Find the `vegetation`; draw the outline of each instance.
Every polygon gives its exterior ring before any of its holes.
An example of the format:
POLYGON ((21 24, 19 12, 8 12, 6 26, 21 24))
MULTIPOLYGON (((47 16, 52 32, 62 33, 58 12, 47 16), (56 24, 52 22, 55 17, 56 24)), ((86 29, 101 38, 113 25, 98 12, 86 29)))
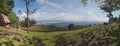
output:
MULTIPOLYGON (((38 45, 45 46, 71 46, 69 45, 74 46, 80 46, 78 45, 85 46, 95 46, 93 45, 97 46, 101 46, 99 45, 103 46, 107 46, 108 45, 113 46, 117 46, 117 45, 119 46, 119 42, 120 42, 118 39, 119 39, 119 31, 120 33, 119 28, 119 23, 111 23, 113 24, 109 24, 105 26, 106 25, 95 25, 87 28, 75 30, 74 31, 70 31, 54 32, 31 32, 27 34, 26 35, 26 31, 20 31, 19 33, 15 32, 17 33, 12 33, 13 35, 10 35, 8 36, 13 37, 15 35, 14 38, 15 37, 19 37, 21 39, 26 39, 22 41, 25 41, 23 42, 15 42, 18 40, 13 40, 12 44, 16 45, 14 44, 17 43, 17 46, 20 45, 24 45, 28 46, 30 45, 34 46, 32 45, 38 46, 36 45, 40 46, 38 45), (19 34, 20 35, 17 35, 15 34, 19 34), (26 44, 23 44, 24 43, 26 44), (37 44, 38 43, 40 44, 37 44)), ((8 39, 7 42, 9 42, 8 39)), ((11 28, 10 30, 12 30, 11 28)), ((8 33, 9 35, 10 33, 8 33)))
MULTIPOLYGON (((120 1, 118 0, 92 0, 95 2, 99 5, 100 9, 103 10, 103 11, 108 13, 107 16, 108 18, 109 16, 109 23, 112 23, 113 21, 113 16, 112 12, 120 10, 120 1)), ((81 0, 84 5, 86 5, 88 0, 81 0)))
POLYGON ((81 29, 89 27, 88 25, 84 26, 82 25, 78 25, 70 24, 66 27, 60 27, 53 25, 34 25, 30 27, 30 31, 32 31, 37 32, 35 31, 40 32, 53 32, 66 31, 71 31, 79 29, 81 29))
POLYGON ((3 13, 7 15, 12 12, 12 10, 14 6, 14 0, 3 0, 5 1, 1 0, 0 1, 0 14, 3 13))
MULTIPOLYGON (((27 22, 27 18, 24 19, 26 20, 21 21, 21 26, 27 28, 28 24, 27 22)), ((30 21, 29 25, 30 27, 36 24, 37 22, 35 20, 31 19, 29 19, 29 23, 30 21)))
MULTIPOLYGON (((35 25, 36 23, 36 21, 32 20, 31 21, 28 17, 29 13, 29 8, 30 2, 36 1, 34 0, 23 0, 26 1, 27 17, 28 18, 24 18, 26 19, 22 21, 22 27, 27 27, 29 31, 29 25, 31 29, 31 32, 27 33, 26 32, 28 31, 24 30, 19 29, 21 30, 19 30, 15 28, 12 28, 19 24, 19 20, 18 18, 12 10, 12 9, 14 6, 14 1, 12 0, 1 0, 0 3, 0 13, 4 13, 4 14, 8 15, 8 16, 11 21, 11 26, 13 26, 8 28, 4 27, 0 27, 0 46, 120 46, 120 35, 119 37, 120 33, 120 16, 118 17, 113 18, 115 17, 113 17, 112 12, 120 9, 120 5, 119 3, 120 1, 118 0, 103 0, 104 1, 100 4, 99 5, 101 9, 108 13, 108 16, 110 20, 109 22, 111 23, 106 23, 102 24, 89 26, 84 28, 82 26, 82 29, 78 28, 80 26, 76 26, 73 24, 69 24, 67 28, 68 29, 64 28, 56 27, 52 25, 38 25, 40 26, 35 25), (73 29, 77 29, 78 30, 73 30, 73 29)), ((85 5, 87 3, 86 1, 88 0, 82 0, 82 1, 85 5)), ((102 1, 100 0, 95 0, 95 2, 97 2, 102 1)))
MULTIPOLYGON (((0 14, 4 14, 7 15, 11 22, 10 26, 15 27, 18 23, 19 19, 16 15, 12 10, 14 6, 14 0, 0 0, 0 14)), ((0 22, 2 23, 4 22, 0 22)), ((5 24, 1 24, 3 25, 5 24)))
POLYGON ((105 0, 100 6, 101 9, 108 13, 107 16, 107 18, 108 16, 110 20, 108 21, 111 22, 113 21, 113 16, 112 12, 120 9, 120 5, 118 0, 113 0, 115 1, 111 0, 105 0))
POLYGON ((15 27, 19 26, 19 20, 18 16, 15 16, 17 15, 13 12, 11 13, 10 13, 8 17, 11 22, 10 25, 11 27, 15 27))
POLYGON ((75 25, 73 24, 69 24, 68 27, 69 30, 73 30, 75 27, 75 25))
MULTIPOLYGON (((30 3, 33 2, 37 1, 35 0, 22 0, 25 1, 26 5, 25 3, 26 8, 26 12, 27 16, 26 21, 27 19, 26 23, 27 21, 27 29, 29 34, 29 25, 30 27, 29 16, 30 14, 35 12, 36 10, 35 8, 32 12, 30 8, 30 3)), ((21 11, 20 9, 19 12, 21 11)))

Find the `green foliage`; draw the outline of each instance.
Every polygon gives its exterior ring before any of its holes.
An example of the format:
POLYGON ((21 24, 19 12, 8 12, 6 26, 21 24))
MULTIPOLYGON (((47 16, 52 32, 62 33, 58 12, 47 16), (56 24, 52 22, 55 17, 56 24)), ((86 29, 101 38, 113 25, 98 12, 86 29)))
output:
POLYGON ((55 41, 55 46, 66 46, 66 42, 64 36, 60 35, 58 36, 57 37, 55 41))
POLYGON ((0 0, 0 13, 3 13, 8 15, 12 10, 14 6, 14 0, 0 0))
MULTIPOLYGON (((56 43, 65 43, 63 42, 62 41, 65 41, 66 42, 65 46, 117 46, 115 45, 119 46, 120 41, 119 40, 118 38, 120 33, 119 34, 120 31, 118 27, 120 25, 116 23, 112 23, 114 24, 105 25, 107 26, 103 25, 97 25, 93 27, 89 28, 87 28, 83 31, 73 35, 65 34, 67 35, 62 35, 62 39, 60 35, 60 37, 57 37, 57 42, 54 43, 58 44, 56 43), (114 34, 115 34, 115 36, 111 36, 114 34), (59 41, 61 40, 61 42, 59 41)), ((62 45, 64 44, 60 44, 58 46, 62 45)))
POLYGON ((75 25, 73 24, 69 24, 68 27, 69 30, 73 30, 75 27, 75 25))
MULTIPOLYGON (((117 36, 119 36, 116 32, 116 30, 119 30, 119 23, 111 23, 113 24, 103 25, 96 25, 86 28, 72 31, 68 31, 54 32, 31 32, 27 34, 25 33, 27 32, 22 31, 24 32, 20 32, 20 34, 24 35, 26 37, 20 36, 21 37, 17 37, 13 38, 16 40, 12 42, 13 45, 13 42, 18 41, 18 42, 15 43, 17 43, 18 45, 25 46, 31 46, 29 45, 34 46, 115 46, 119 43, 119 39, 118 41, 117 36), (24 42, 19 42, 19 40, 20 41, 21 38, 23 41, 24 42), (116 36, 112 35, 114 34, 118 35, 116 36), (19 43, 21 43, 19 44, 18 43, 19 43)), ((19 34, 17 33, 14 35, 19 34)), ((13 32, 12 34, 14 34, 13 32)), ((16 35, 18 36, 20 35, 16 35)))
MULTIPOLYGON (((23 27, 27 27, 28 24, 27 19, 26 17, 25 20, 21 21, 21 26, 23 27)), ((32 26, 36 24, 37 22, 34 20, 30 20, 29 18, 29 26, 32 26)))
MULTIPOLYGON (((12 27, 15 26, 15 22, 16 24, 19 20, 17 16, 16 15, 12 10, 14 6, 14 0, 0 0, 0 15, 1 13, 7 15, 9 18, 11 22, 12 27)), ((2 25, 4 25, 3 23, 2 25)), ((1 21, 1 23, 2 23, 2 22, 1 21)))
POLYGON ((16 14, 12 12, 12 13, 9 14, 8 17, 11 22, 10 26, 13 27, 15 27, 19 25, 19 19, 17 15, 16 17, 16 14))
MULTIPOLYGON (((82 4, 85 6, 89 3, 87 1, 89 0, 81 0, 82 4)), ((104 0, 102 0, 90 0, 94 2, 100 2, 104 0)))
POLYGON ((115 11, 120 9, 120 2, 119 4, 120 1, 118 0, 105 0, 100 4, 100 8, 106 12, 110 12, 115 11))
POLYGON ((43 44, 41 39, 39 38, 32 37, 26 36, 17 32, 7 32, 4 31, 0 32, 0 38, 1 42, 0 40, 0 46, 5 46, 3 45, 8 46, 44 46, 44 44, 43 44))
POLYGON ((109 22, 112 22, 113 20, 113 16, 112 12, 115 11, 119 10, 120 8, 120 2, 119 4, 120 1, 118 0, 105 0, 100 4, 99 4, 101 9, 108 13, 107 16, 108 18, 109 16, 109 22))
MULTIPOLYGON (((86 28, 72 31, 68 31, 54 32, 31 32, 27 34, 25 33, 27 32, 22 31, 18 33, 10 33, 12 32, 5 33, 1 32, 3 33, 0 33, 0 36, 4 36, 2 37, 0 37, 0 44, 10 45, 13 46, 14 43, 14 46, 20 46, 18 45, 25 46, 119 46, 120 41, 119 38, 120 30, 119 25, 120 23, 110 23, 112 24, 104 25, 96 25, 86 28), (5 38, 7 37, 5 36, 11 36, 9 37, 5 38), (9 38, 9 40, 6 39, 9 38)), ((52 25, 51 27, 53 27, 52 25)))

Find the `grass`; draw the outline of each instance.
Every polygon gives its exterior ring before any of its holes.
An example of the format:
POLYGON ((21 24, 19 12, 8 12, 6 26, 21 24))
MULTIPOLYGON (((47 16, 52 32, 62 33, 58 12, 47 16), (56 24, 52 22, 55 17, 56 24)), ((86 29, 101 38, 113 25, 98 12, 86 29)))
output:
MULTIPOLYGON (((115 29, 119 28, 116 26, 119 24, 115 23, 108 25, 109 26, 101 25, 95 25, 87 28, 75 30, 67 31, 63 31, 49 32, 34 32, 26 33, 28 32, 24 30, 16 31, 15 32, 13 31, 17 29, 12 28, 14 29, 7 29, 14 32, 15 33, 16 32, 24 36, 26 36, 30 38, 35 37, 42 40, 43 44, 46 46, 54 46, 55 44, 56 35, 57 36, 62 35, 68 39, 67 37, 72 38, 73 37, 75 39, 73 36, 75 36, 79 34, 79 33, 88 34, 90 32, 94 32, 92 34, 96 36, 96 37, 100 37, 103 35, 100 35, 100 32, 104 32, 105 28, 104 30, 105 27, 110 27, 107 29, 111 28, 115 27, 113 28, 115 29)), ((23 43, 15 41, 16 40, 11 40, 15 42, 12 43, 16 46, 19 46, 20 44, 24 44, 23 43)), ((93 40, 90 44, 97 42, 95 41, 97 40, 93 40)), ((110 38, 114 39, 116 38, 112 37, 110 38)), ((6 39, 0 39, 4 41, 6 39)), ((108 37, 103 37, 106 38, 108 37)))
MULTIPOLYGON (((105 26, 103 25, 95 25, 87 28, 75 30, 68 31, 64 31, 52 32, 32 32, 28 33, 25 31, 21 31, 20 33, 26 36, 32 37, 36 37, 42 39, 42 40, 45 45, 46 46, 54 46, 54 43, 56 38, 55 37, 59 35, 65 35, 74 36, 72 35, 76 34, 80 32, 84 32, 85 33, 89 32, 90 29, 93 30, 100 27, 105 26)), ((97 35, 97 34, 96 33, 96 35, 97 35)), ((98 33, 98 35, 99 35, 99 34, 98 33)))

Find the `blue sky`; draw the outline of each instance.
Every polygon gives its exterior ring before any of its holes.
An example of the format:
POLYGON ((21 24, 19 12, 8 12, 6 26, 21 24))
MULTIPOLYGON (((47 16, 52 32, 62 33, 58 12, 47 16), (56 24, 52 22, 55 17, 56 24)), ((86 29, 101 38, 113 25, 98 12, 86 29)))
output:
MULTIPOLYGON (((88 1, 88 4, 85 8, 83 5, 80 1, 81 0, 38 0, 35 2, 31 3, 31 4, 30 8, 33 9, 37 8, 37 11, 34 13, 30 15, 29 15, 31 19, 33 19, 37 21, 44 20, 55 20, 70 21, 74 21, 72 22, 76 21, 74 22, 83 21, 94 21, 107 22, 108 20, 108 18, 106 16, 107 13, 106 13, 101 10, 100 9, 97 4, 93 3, 95 2, 88 1)), ((15 6, 13 10, 15 13, 16 11, 17 16, 21 17, 19 18, 22 19, 25 17, 26 17, 25 8, 25 2, 24 2, 20 0, 14 0, 15 2, 15 6), (22 14, 18 14, 18 10, 22 10, 22 14)), ((118 13, 113 13, 114 15, 118 15, 118 13)))

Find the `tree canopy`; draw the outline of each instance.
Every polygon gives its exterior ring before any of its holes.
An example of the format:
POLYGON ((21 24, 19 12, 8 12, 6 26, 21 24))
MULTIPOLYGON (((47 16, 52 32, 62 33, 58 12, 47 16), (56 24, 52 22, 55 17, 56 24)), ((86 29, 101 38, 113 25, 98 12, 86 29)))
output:
POLYGON ((15 16, 17 15, 13 12, 11 12, 8 16, 8 17, 11 22, 10 26, 14 27, 18 26, 19 22, 19 20, 18 16, 15 16))
POLYGON ((108 13, 107 16, 108 18, 109 16, 109 22, 112 22, 113 20, 113 16, 112 12, 115 11, 119 10, 120 8, 120 0, 104 0, 100 5, 101 10, 105 10, 103 11, 108 13))
POLYGON ((14 6, 14 0, 0 0, 0 13, 8 14, 8 13, 12 12, 12 10, 14 6))

